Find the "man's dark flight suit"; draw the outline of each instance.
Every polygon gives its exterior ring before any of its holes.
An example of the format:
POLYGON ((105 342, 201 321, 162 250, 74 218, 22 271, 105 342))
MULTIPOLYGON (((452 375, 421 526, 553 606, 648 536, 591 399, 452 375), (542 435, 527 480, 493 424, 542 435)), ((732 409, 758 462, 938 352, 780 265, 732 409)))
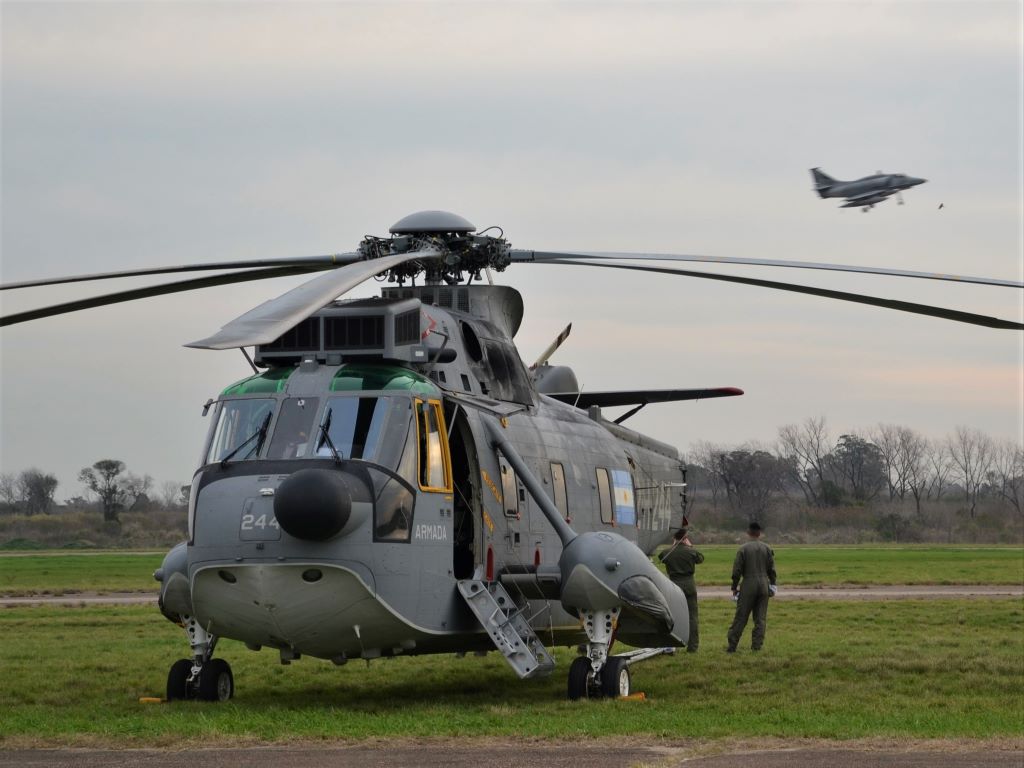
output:
POLYGON ((689 617, 689 633, 687 645, 688 652, 695 652, 699 644, 698 613, 697 594, 694 576, 696 566, 704 561, 704 557, 701 552, 691 546, 680 543, 658 557, 665 564, 667 573, 671 581, 681 589, 686 597, 689 617))
POLYGON ((768 601, 770 594, 769 586, 776 584, 776 575, 773 551, 768 545, 757 539, 752 539, 741 546, 735 557, 732 574, 732 588, 734 592, 739 589, 735 617, 728 634, 728 650, 735 650, 752 611, 755 623, 752 635, 752 649, 759 650, 762 646, 765 638, 768 601))

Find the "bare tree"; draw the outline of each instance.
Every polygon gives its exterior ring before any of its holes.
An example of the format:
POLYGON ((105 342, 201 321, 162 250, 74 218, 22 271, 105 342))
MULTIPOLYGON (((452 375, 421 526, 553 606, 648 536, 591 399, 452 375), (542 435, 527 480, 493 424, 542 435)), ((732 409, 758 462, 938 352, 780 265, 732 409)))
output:
POLYGON ((119 460, 103 459, 80 471, 78 479, 99 496, 103 510, 104 520, 108 522, 119 522, 118 514, 123 505, 126 494, 119 477, 125 469, 125 463, 119 460))
POLYGON ((701 476, 704 480, 711 495, 712 507, 717 509, 719 496, 723 493, 724 489, 721 478, 714 468, 717 462, 717 457, 725 452, 725 449, 706 441, 699 441, 691 451, 692 461, 702 469, 701 476))
POLYGON ((904 469, 904 478, 906 486, 914 498, 917 518, 923 518, 921 502, 927 491, 930 479, 928 468, 928 441, 921 435, 906 427, 901 427, 899 434, 899 448, 901 456, 900 461, 904 469))
POLYGON ((880 424, 869 432, 869 439, 878 448, 878 454, 883 466, 887 483, 889 500, 893 502, 897 497, 902 501, 908 489, 907 467, 905 461, 906 457, 903 444, 903 433, 908 430, 904 427, 888 424, 880 424))
POLYGON ((19 500, 17 477, 14 473, 2 473, 0 476, 0 504, 8 511, 14 511, 19 500))
POLYGON ((148 505, 149 501, 148 495, 154 483, 153 478, 148 474, 140 476, 128 472, 120 482, 125 494, 125 506, 132 511, 137 511, 148 505))
POLYGON ((935 440, 926 442, 926 459, 929 477, 928 487, 926 498, 931 499, 934 494, 935 501, 940 501, 949 481, 952 470, 951 460, 944 441, 935 440))
POLYGON ((160 502, 162 507, 169 510, 180 506, 182 495, 182 486, 180 482, 174 481, 165 481, 160 484, 159 495, 160 502))
POLYGON ((799 425, 789 425, 779 428, 778 453, 793 469, 792 479, 797 483, 803 492, 808 503, 818 506, 826 506, 823 494, 828 479, 827 458, 831 450, 831 444, 825 416, 809 418, 799 425))
POLYGON ((994 442, 989 436, 979 430, 958 425, 953 435, 947 439, 946 447, 952 462, 954 476, 964 490, 971 518, 975 517, 978 500, 994 458, 994 442))
POLYGON ((1015 510, 1018 516, 1024 515, 1024 446, 1008 440, 997 444, 994 452, 992 468, 993 484, 999 496, 1015 510))

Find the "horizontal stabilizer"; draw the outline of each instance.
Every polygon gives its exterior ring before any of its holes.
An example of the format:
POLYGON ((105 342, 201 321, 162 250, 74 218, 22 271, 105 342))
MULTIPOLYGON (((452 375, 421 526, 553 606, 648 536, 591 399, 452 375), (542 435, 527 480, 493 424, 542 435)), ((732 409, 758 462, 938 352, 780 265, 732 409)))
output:
POLYGON ((689 400, 695 400, 744 395, 743 390, 732 387, 689 389, 645 390, 569 393, 547 393, 547 396, 583 409, 593 406, 608 407, 689 400))

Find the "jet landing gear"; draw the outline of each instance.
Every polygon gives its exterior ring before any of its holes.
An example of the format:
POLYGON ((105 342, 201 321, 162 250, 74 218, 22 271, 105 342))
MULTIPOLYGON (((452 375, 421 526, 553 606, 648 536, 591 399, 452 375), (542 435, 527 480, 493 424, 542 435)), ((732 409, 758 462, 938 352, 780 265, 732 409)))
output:
POLYGON ((172 665, 168 675, 166 697, 168 701, 196 699, 204 701, 226 701, 233 697, 234 689, 233 676, 230 666, 225 660, 211 658, 218 638, 209 633, 191 616, 182 616, 182 622, 188 636, 194 660, 180 659, 172 665))
POLYGON ((589 698, 618 698, 632 694, 630 665, 663 654, 675 654, 675 647, 637 649, 620 655, 608 656, 608 651, 613 640, 614 629, 620 608, 610 610, 582 611, 580 615, 588 637, 588 643, 580 648, 585 653, 575 659, 570 666, 568 677, 568 699, 573 700, 589 698))

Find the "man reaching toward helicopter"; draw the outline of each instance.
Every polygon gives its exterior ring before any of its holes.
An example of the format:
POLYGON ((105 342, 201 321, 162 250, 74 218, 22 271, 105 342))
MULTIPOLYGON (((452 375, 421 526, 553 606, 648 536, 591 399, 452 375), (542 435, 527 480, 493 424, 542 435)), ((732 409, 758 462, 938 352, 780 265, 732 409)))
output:
POLYGON ((665 564, 667 574, 672 582, 684 593, 687 603, 689 619, 689 633, 686 652, 693 653, 698 650, 699 640, 697 595, 694 576, 696 566, 704 561, 704 555, 693 546, 687 535, 687 528, 684 526, 675 532, 673 545, 658 557, 665 564))

